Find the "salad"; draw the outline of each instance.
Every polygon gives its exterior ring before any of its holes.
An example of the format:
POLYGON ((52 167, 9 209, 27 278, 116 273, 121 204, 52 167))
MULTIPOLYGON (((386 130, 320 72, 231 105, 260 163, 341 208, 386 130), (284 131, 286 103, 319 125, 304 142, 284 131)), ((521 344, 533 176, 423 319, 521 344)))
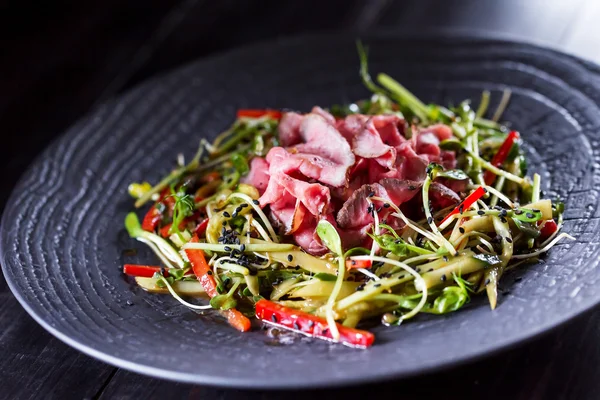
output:
POLYGON ((134 211, 126 215, 125 226, 130 236, 148 245, 161 262, 154 265, 124 265, 123 272, 149 293, 168 293, 191 310, 220 313, 238 331, 252 330, 252 319, 314 337, 361 348, 372 346, 375 336, 359 327, 369 320, 393 327, 421 313, 444 314, 461 310, 473 295, 485 292, 493 310, 498 304, 498 283, 505 271, 534 262, 560 240, 573 237, 561 232, 564 204, 542 198, 539 174, 527 175, 527 164, 520 134, 498 123, 511 95, 506 90, 496 111, 489 113, 490 92, 484 92, 476 108, 467 100, 451 108, 422 102, 398 82, 382 72, 373 82, 368 72, 366 49, 359 43, 360 77, 373 96, 351 104, 314 108, 308 113, 262 109, 240 109, 232 126, 210 143, 201 138, 198 152, 188 164, 179 156, 177 166, 157 184, 133 183, 128 187, 138 209, 152 202, 141 221, 134 211))

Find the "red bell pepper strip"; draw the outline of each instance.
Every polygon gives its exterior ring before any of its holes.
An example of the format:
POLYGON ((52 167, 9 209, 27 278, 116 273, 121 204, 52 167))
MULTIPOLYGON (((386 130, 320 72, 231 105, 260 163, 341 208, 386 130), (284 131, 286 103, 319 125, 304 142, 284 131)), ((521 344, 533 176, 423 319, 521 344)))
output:
POLYGON ((209 221, 209 220, 210 219, 206 218, 198 224, 195 230, 195 234, 196 236, 200 236, 204 234, 206 232, 209 221))
MULTIPOLYGON (((256 304, 256 316, 264 322, 277 324, 283 327, 294 330, 312 337, 328 340, 333 340, 327 321, 323 318, 318 317, 299 310, 286 307, 265 299, 261 299, 256 304)), ((374 343, 375 336, 370 332, 347 327, 340 324, 336 324, 340 334, 340 342, 347 345, 365 348, 370 346, 374 343)))
POLYGON ((451 216, 458 213, 462 213, 464 209, 465 211, 470 207, 486 194, 486 189, 480 186, 456 207, 442 220, 440 224, 442 224, 451 216))
POLYGON ((278 120, 282 117, 282 112, 277 110, 267 109, 241 109, 237 111, 237 118, 258 118, 266 116, 278 120))
POLYGON ((168 189, 166 189, 162 192, 158 201, 149 209, 144 218, 142 222, 142 229, 150 232, 154 232, 162 218, 162 215, 157 207, 158 203, 163 203, 167 208, 172 209, 174 205, 175 201, 172 196, 168 196, 168 189))
MULTIPOLYGON (((155 266, 140 265, 130 264, 125 264, 123 268, 124 274, 132 276, 141 277, 146 277, 150 278, 154 276, 155 273, 161 271, 161 267, 155 266)), ((164 269, 164 276, 167 277, 169 276, 167 269, 164 269)))
POLYGON ((557 223, 552 219, 544 221, 543 221, 539 224, 544 223, 540 232, 540 236, 539 239, 541 242, 545 240, 551 236, 551 235, 557 231, 558 227, 557 223))
POLYGON ((362 269, 367 269, 371 268, 371 264, 372 265, 370 260, 355 260, 347 259, 346 262, 346 267, 348 270, 355 269, 364 268, 362 269))
MULTIPOLYGON (((181 231, 185 228, 187 224, 196 220, 199 218, 200 214, 201 213, 197 212, 192 215, 188 217, 187 217, 180 223, 179 228, 181 231)), ((173 223, 168 223, 168 224, 161 228, 160 231, 160 235, 164 238, 168 237, 170 235, 170 231, 172 224, 173 223)))
MULTIPOLYGON (((204 252, 198 249, 186 249, 185 252, 191 264, 194 273, 206 292, 211 298, 218 295, 217 286, 215 279, 209 266, 205 259, 204 252)), ((231 326, 243 333, 251 329, 251 323, 249 319, 236 309, 222 310, 223 315, 227 318, 231 326)), ((194 236, 190 242, 198 243, 198 237, 194 236)))
MULTIPOLYGON (((519 133, 516 131, 511 131, 507 136, 505 140, 502 144, 497 152, 493 157, 490 163, 494 166, 499 168, 504 163, 508 156, 513 145, 520 137, 519 133)), ((485 171, 484 176, 484 181, 486 185, 490 185, 495 181, 496 176, 493 172, 489 171, 485 171)))

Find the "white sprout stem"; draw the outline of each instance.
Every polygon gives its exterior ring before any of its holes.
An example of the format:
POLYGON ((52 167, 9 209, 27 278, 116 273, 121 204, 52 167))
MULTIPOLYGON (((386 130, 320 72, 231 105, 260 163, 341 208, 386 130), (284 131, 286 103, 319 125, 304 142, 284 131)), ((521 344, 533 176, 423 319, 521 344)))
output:
POLYGON ((246 268, 235 263, 236 259, 229 257, 221 257, 216 260, 214 264, 215 274, 217 269, 217 268, 230 271, 239 273, 245 276, 249 275, 250 271, 246 268))
POLYGON ((197 305, 187 302, 180 297, 174 290, 170 284, 165 278, 161 277, 162 282, 163 282, 172 296, 183 305, 191 309, 198 310, 203 310, 210 309, 213 307, 210 305, 197 305))
POLYGON ((454 247, 442 234, 439 230, 431 213, 429 206, 429 184, 432 180, 428 177, 427 177, 422 189, 422 194, 423 200, 424 210, 428 225, 429 225, 432 231, 438 240, 436 241, 441 247, 445 247, 448 252, 453 255, 457 253, 454 247))
MULTIPOLYGON (((505 183, 506 178, 504 176, 500 176, 497 180, 497 182, 495 186, 495 189, 499 192, 501 191, 505 183)), ((490 205, 491 207, 495 207, 497 205, 498 197, 497 195, 493 194, 493 195, 490 201, 490 205)))
POLYGON ((221 245, 223 244, 201 243, 188 243, 183 246, 183 249, 195 249, 223 252, 228 252, 234 249, 242 251, 242 246, 244 246, 244 251, 251 252, 269 252, 267 251, 278 252, 289 251, 295 249, 295 245, 291 244, 267 243, 268 244, 257 243, 243 244, 239 245, 229 244, 221 245))
POLYGON ((525 183, 525 179, 518 176, 496 167, 487 161, 483 159, 479 156, 473 153, 471 150, 466 149, 464 150, 473 157, 477 158, 477 159, 486 170, 488 170, 498 176, 503 176, 507 179, 522 185, 525 183))
POLYGON ((433 254, 429 254, 416 256, 405 260, 402 262, 408 265, 409 264, 426 260, 430 260, 434 259, 439 258, 442 256, 434 253, 433 254))
POLYGON ((342 254, 338 254, 338 272, 336 280, 334 286, 326 304, 326 318, 332 337, 335 341, 339 341, 340 336, 335 319, 333 307, 338 297, 341 290, 344 279, 345 269, 345 258, 342 254))
POLYGON ((532 191, 532 199, 531 203, 534 203, 540 200, 540 194, 541 178, 539 174, 535 173, 533 176, 532 191))
POLYGON ((160 259, 165 265, 168 268, 179 268, 179 267, 175 265, 166 257, 165 256, 154 243, 144 238, 138 236, 137 240, 145 244, 150 247, 150 248, 160 259))
POLYGON ((563 238, 567 238, 573 240, 577 240, 572 236, 563 232, 552 240, 552 241, 539 250, 531 253, 515 255, 512 256, 512 259, 525 259, 537 256, 548 251, 552 247, 563 238))
POLYGON ((489 207, 481 200, 477 200, 477 204, 480 205, 483 210, 489 210, 489 207))
POLYGON ((274 242, 277 242, 277 236, 273 228, 268 219, 260 207, 254 204, 254 199, 247 195, 239 192, 234 192, 228 197, 230 198, 235 197, 239 198, 243 200, 253 208, 261 218, 265 224, 268 231, 272 238, 274 242))
POLYGON ((143 231, 135 238, 147 244, 152 243, 158 251, 157 255, 162 254, 161 260, 167 259, 176 264, 177 268, 184 268, 184 263, 182 258, 179 254, 166 240, 159 236, 149 232, 143 231))
POLYGON ((498 122, 505 110, 510 100, 511 96, 511 92, 509 89, 505 89, 503 92, 501 100, 496 110, 493 115, 491 120, 495 122, 498 122))
MULTIPOLYGON (((374 227, 374 232, 376 236, 380 235, 379 218, 378 214, 374 207, 374 205, 370 198, 367 198, 367 201, 373 209, 374 227)), ((375 280, 381 279, 376 275, 372 273, 364 268, 358 268, 357 270, 367 276, 375 280)), ((373 240, 370 252, 370 257, 374 257, 377 244, 375 240, 373 240)), ((370 262, 373 264, 373 261, 370 262)))
POLYGON ((515 208, 515 204, 507 197, 498 190, 497 189, 490 186, 485 185, 485 189, 489 192, 496 196, 511 208, 515 208))
POLYGON ((268 242, 273 242, 272 240, 264 229, 260 224, 259 222, 254 219, 253 219, 251 223, 252 227, 254 227, 259 233, 264 240, 268 242))
MULTIPOLYGON (((423 308, 426 303, 428 290, 425 282, 421 275, 404 263, 394 260, 389 259, 384 257, 374 256, 373 259, 375 261, 386 263, 394 265, 403 269, 414 277, 415 281, 415 288, 420 291, 422 291, 422 296, 420 301, 416 307, 408 313, 400 317, 401 320, 409 319, 418 313, 423 308)), ((366 260, 370 259, 370 256, 355 256, 350 259, 359 260, 366 260)))

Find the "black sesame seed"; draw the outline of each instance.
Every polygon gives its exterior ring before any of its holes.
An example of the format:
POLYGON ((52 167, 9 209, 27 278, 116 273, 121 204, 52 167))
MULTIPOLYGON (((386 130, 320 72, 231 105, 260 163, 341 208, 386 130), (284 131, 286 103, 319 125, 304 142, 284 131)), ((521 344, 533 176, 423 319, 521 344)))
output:
POLYGON ((234 211, 232 215, 232 218, 236 218, 238 215, 238 213, 234 211))
POLYGON ((243 243, 240 247, 240 251, 243 252, 246 250, 246 245, 244 244, 243 243))
POLYGON ((514 241, 509 237, 507 237, 505 238, 508 243, 512 243, 514 241))
POLYGON ((490 279, 486 279, 484 283, 484 284, 486 287, 489 283, 490 285, 490 279))
POLYGON ((483 188, 484 193, 487 193, 489 191, 485 188, 483 188))
POLYGON ((433 218, 432 217, 428 217, 427 221, 429 225, 430 224, 433 222, 433 218))
POLYGON ((507 219, 505 217, 501 217, 500 219, 502 223, 507 223, 507 219))
POLYGON ((288 254, 287 259, 290 263, 291 262, 293 261, 293 256, 290 254, 288 254))
POLYGON ((416 189, 416 187, 412 185, 409 185, 408 187, 409 191, 410 189, 411 191, 416 189))
POLYGON ((295 270, 299 270, 301 267, 298 265, 296 265, 295 268, 295 270))
POLYGON ((527 214, 526 212, 526 217, 532 219, 530 218, 534 218, 534 214, 528 212, 527 214))
POLYGON ((322 333, 323 335, 327 335, 329 331, 328 328, 324 328, 326 329, 323 329, 322 333))
POLYGON ((242 211, 242 207, 240 206, 238 206, 235 210, 236 213, 238 213, 242 211))
POLYGON ((450 259, 446 256, 444 256, 442 257, 444 262, 448 262, 449 260, 450 259))
POLYGON ((398 279, 402 279, 407 275, 403 274, 399 276, 398 279))
POLYGON ((247 203, 243 203, 238 207, 245 208, 249 206, 247 203))
POLYGON ((459 212, 462 214, 464 210, 464 205, 461 204, 459 207, 459 212))
POLYGON ((377 287, 381 287, 381 284, 379 283, 375 284, 374 283, 374 287, 379 288, 377 287))
POLYGON ((364 286, 361 285, 357 287, 356 290, 357 291, 362 291, 364 290, 364 286))
MULTIPOLYGON (((222 223, 222 226, 226 226, 227 224, 226 220, 225 222, 224 220, 222 223)), ((223 229, 225 229, 224 227, 223 229)))
POLYGON ((272 322, 276 323, 277 321, 277 316, 274 314, 272 314, 271 318, 272 322))
POLYGON ((445 274, 444 273, 441 277, 441 281, 444 282, 448 279, 447 278, 445 274))
POLYGON ((375 196, 375 192, 373 191, 371 191, 368 193, 368 197, 373 197, 375 196))
POLYGON ((476 214, 481 215, 485 215, 485 212, 482 210, 480 210, 476 212, 478 213, 476 214))
POLYGON ((519 209, 515 210, 514 209, 514 213, 515 215, 519 215, 523 214, 523 211, 519 209))
POLYGON ((531 210, 535 213, 539 213, 542 211, 538 209, 533 209, 531 210))
POLYGON ((224 217, 229 218, 232 216, 226 211, 224 211, 223 214, 224 217))
POLYGON ((258 200, 254 200, 252 201, 254 205, 259 205, 260 204, 258 200))
POLYGON ((463 234, 465 233, 465 229, 463 227, 459 227, 459 231, 462 235, 463 234))
POLYGON ((232 248, 229 246, 225 246, 224 249, 224 251, 228 252, 232 251, 232 248))
POLYGON ((389 208, 390 206, 390 204, 389 203, 385 203, 384 206, 384 208, 389 208))
POLYGON ((431 268, 426 272, 431 272, 435 269, 431 268))
POLYGON ((352 260, 351 263, 353 266, 356 265, 356 261, 354 260, 352 260))
POLYGON ((210 270, 208 270, 207 273, 207 275, 213 275, 213 272, 210 270))

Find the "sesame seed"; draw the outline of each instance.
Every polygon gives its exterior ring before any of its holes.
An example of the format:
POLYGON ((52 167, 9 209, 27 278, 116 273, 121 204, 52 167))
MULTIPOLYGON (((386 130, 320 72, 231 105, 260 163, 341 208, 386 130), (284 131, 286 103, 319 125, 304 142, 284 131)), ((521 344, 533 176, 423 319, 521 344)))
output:
POLYGON ((534 218, 534 214, 528 212, 527 214, 526 212, 526 217, 532 219, 530 218, 534 218))
POLYGON ((274 314, 272 314, 271 318, 272 322, 276 323, 277 321, 277 316, 274 314))
POLYGON ((484 283, 484 284, 486 287, 489 283, 490 285, 490 279, 486 279, 484 283))
POLYGON ((298 265, 296 265, 295 268, 295 270, 299 270, 301 267, 298 265))
POLYGON ((505 238, 508 243, 512 243, 514 241, 509 237, 507 237, 505 238))
POLYGON ((354 260, 352 260, 351 263, 352 265, 356 265, 356 261, 354 260))
POLYGON ((433 223, 433 219, 430 215, 427 220, 428 224, 432 224, 433 223))
POLYGON ((411 191, 416 189, 416 187, 412 185, 409 185, 408 187, 409 191, 410 189, 411 191))
POLYGON ((238 206, 235 210, 236 213, 238 213, 242 211, 242 207, 240 206, 238 206))
POLYGON ((236 218, 238 215, 238 213, 234 211, 232 215, 232 218, 236 218))
POLYGON ((375 196, 375 192, 373 191, 371 191, 368 193, 368 197, 373 197, 375 196))
POLYGON ((401 275, 397 278, 402 279, 407 275, 403 274, 401 275))
POLYGON ((374 287, 379 288, 377 287, 381 287, 381 284, 379 283, 375 284, 374 283, 374 287))
POLYGON ((385 203, 384 206, 384 208, 389 208, 390 206, 390 204, 389 203, 385 203))
POLYGON ((462 235, 463 234, 465 233, 465 229, 463 227, 459 227, 459 231, 462 235))
POLYGON ((232 248, 229 246, 225 246, 224 249, 227 253, 228 252, 232 251, 232 248))
POLYGON ((329 332, 330 331, 326 328, 324 329, 323 329, 322 333, 323 335, 327 335, 329 332))
POLYGON ((507 223, 507 219, 504 217, 502 217, 500 218, 502 223, 507 223))
POLYGON ((523 211, 519 209, 515 210, 514 209, 514 213, 515 215, 519 215, 523 214, 523 211))
POLYGON ((461 204, 459 207, 459 212, 462 214, 464 210, 464 205, 461 204))
POLYGON ((213 275, 213 272, 210 270, 208 270, 207 273, 207 275, 213 275))
POLYGON ((224 211, 223 214, 224 217, 229 218, 231 217, 229 213, 226 211, 224 211))
POLYGON ((431 272, 435 269, 431 268, 426 272, 431 272))
POLYGON ((240 251, 243 252, 245 251, 246 247, 245 243, 244 245, 243 243, 240 247, 240 251))
POLYGON ((226 226, 227 224, 226 220, 225 222, 224 220, 222 223, 222 226, 226 226))
POLYGON ((448 279, 447 278, 445 274, 444 273, 441 277, 441 281, 444 282, 448 279))
POLYGON ((484 193, 487 193, 489 191, 485 188, 483 188, 484 193))
POLYGON ((293 261, 293 256, 290 254, 288 254, 287 259, 290 263, 291 262, 293 261))
POLYGON ((260 204, 258 200, 254 200, 252 201, 254 205, 259 205, 260 204))
POLYGON ((443 258, 443 261, 448 262, 449 260, 450 259, 446 256, 441 257, 443 258))
POLYGON ((485 215, 485 212, 482 210, 480 210, 476 212, 478 213, 476 214, 481 215, 485 215))

